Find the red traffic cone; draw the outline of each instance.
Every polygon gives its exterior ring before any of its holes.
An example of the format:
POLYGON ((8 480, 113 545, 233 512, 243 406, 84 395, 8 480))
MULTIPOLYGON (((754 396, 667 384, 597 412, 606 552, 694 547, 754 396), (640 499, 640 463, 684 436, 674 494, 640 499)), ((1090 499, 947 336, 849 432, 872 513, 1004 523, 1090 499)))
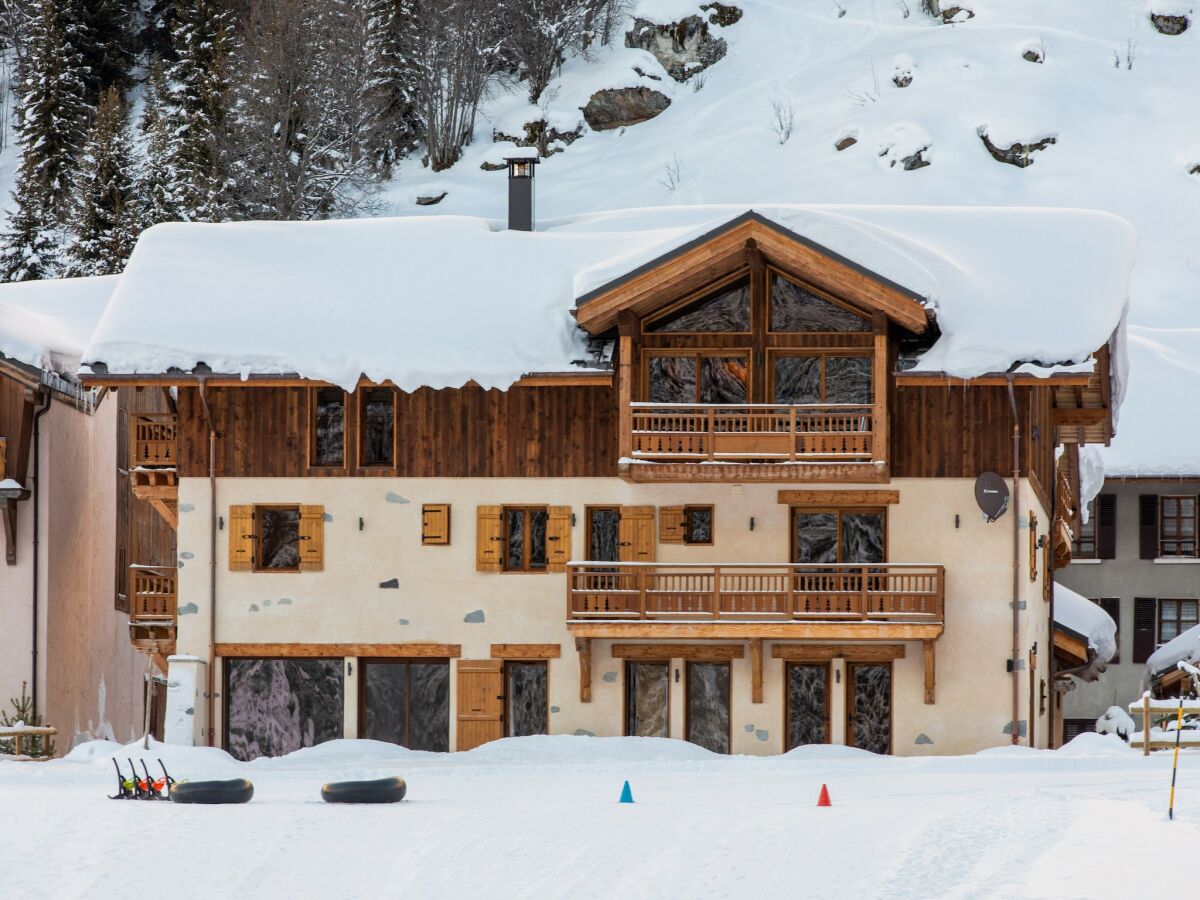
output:
POLYGON ((823 784, 818 798, 817 807, 831 807, 832 805, 827 786, 823 784))

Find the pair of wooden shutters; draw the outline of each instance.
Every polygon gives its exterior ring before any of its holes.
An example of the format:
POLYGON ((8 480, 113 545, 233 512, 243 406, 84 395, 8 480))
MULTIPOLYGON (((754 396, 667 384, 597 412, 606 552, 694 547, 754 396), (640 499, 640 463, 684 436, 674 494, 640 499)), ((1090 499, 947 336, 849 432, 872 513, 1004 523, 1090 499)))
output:
MULTIPOLYGON (((478 506, 477 511, 477 572, 503 572, 506 545, 504 516, 505 506, 478 506)), ((547 510, 546 539, 547 572, 565 572, 567 563, 571 557, 571 508, 567 506, 548 506, 547 510)))
MULTIPOLYGON (((258 548, 258 532, 256 520, 256 508, 252 505, 235 505, 229 507, 229 570, 234 571, 253 571, 256 567, 258 548)), ((299 571, 323 571, 324 543, 324 507, 320 505, 301 505, 297 507, 299 514, 299 571)))

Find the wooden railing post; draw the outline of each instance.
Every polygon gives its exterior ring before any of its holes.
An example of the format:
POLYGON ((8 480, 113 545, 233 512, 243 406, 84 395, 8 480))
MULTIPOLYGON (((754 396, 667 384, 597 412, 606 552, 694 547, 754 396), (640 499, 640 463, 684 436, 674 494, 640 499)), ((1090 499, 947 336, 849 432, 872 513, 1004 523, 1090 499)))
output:
POLYGON ((639 618, 643 619, 647 618, 646 574, 645 567, 636 567, 637 576, 636 581, 638 589, 639 599, 639 618))
POLYGON ((721 570, 719 566, 715 566, 713 571, 712 602, 711 613, 714 619, 720 617, 721 607, 721 592, 720 588, 721 570))
POLYGON ((793 462, 796 460, 796 446, 798 441, 797 430, 797 411, 794 405, 790 407, 789 424, 789 460, 793 462))
POLYGON ((714 410, 712 406, 709 406, 706 411, 706 426, 708 458, 712 461, 715 457, 715 439, 714 410))
POLYGON ((869 616, 868 570, 864 565, 860 570, 861 574, 860 596, 861 608, 860 615, 865 621, 869 616))

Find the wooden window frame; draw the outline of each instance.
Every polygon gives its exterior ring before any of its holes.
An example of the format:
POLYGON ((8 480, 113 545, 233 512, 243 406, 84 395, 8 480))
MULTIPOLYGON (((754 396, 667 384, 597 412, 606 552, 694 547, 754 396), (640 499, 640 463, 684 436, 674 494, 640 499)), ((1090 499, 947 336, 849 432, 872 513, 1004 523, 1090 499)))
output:
POLYGON ((808 281, 791 276, 776 266, 767 265, 766 270, 766 282, 764 290, 765 322, 765 331, 770 335, 834 335, 853 334, 868 335, 872 333, 872 316, 864 311, 857 309, 808 281), (864 320, 869 327, 860 331, 833 331, 829 332, 776 330, 772 328, 771 316, 772 296, 772 280, 777 277, 782 278, 804 292, 809 293, 864 320))
POLYGON ((398 413, 397 392, 394 387, 376 386, 358 388, 355 393, 356 420, 357 424, 356 461, 359 468, 371 470, 387 470, 396 468, 399 448, 398 433, 398 413), (387 391, 391 397, 392 417, 392 462, 380 462, 370 463, 365 460, 366 424, 366 406, 368 394, 373 391, 387 391))
POLYGON ((711 504, 688 504, 683 506, 684 514, 684 533, 683 544, 693 546, 711 546, 715 544, 715 506, 711 504), (690 516, 692 511, 708 511, 710 518, 710 537, 707 541, 692 540, 692 524, 690 516))
MULTIPOLYGON (((357 716, 358 714, 357 735, 359 739, 366 739, 366 716, 367 682, 366 673, 370 666, 377 663, 388 664, 441 664, 447 667, 448 686, 447 711, 447 748, 446 752, 452 752, 453 746, 450 740, 450 725, 454 720, 454 716, 450 715, 451 702, 455 688, 453 667, 450 666, 450 657, 372 657, 358 659, 357 716)), ((408 743, 396 745, 408 749, 411 742, 411 702, 406 700, 405 738, 408 743)), ((408 696, 411 699, 411 668, 406 668, 408 696)))
POLYGON ((863 506, 848 506, 838 507, 791 505, 789 509, 789 559, 796 565, 797 548, 795 524, 794 520, 797 513, 808 514, 836 514, 838 518, 837 524, 838 556, 836 564, 861 565, 886 565, 890 555, 887 507, 863 506), (879 513, 883 519, 884 559, 877 563, 847 563, 843 560, 842 531, 842 516, 846 514, 865 514, 879 513))
POLYGON ((1176 604, 1176 613, 1173 624, 1176 628, 1176 637, 1188 629, 1200 623, 1200 600, 1193 598, 1158 598, 1157 603, 1155 621, 1155 636, 1156 646, 1161 646, 1173 638, 1163 639, 1162 635, 1164 620, 1163 612, 1165 603, 1170 602, 1176 604), (1183 624, 1184 620, 1182 614, 1184 604, 1191 604, 1196 613, 1194 620, 1185 628, 1183 624))
POLYGON ((251 571, 258 573, 301 573, 301 555, 299 551, 301 504, 297 503, 284 503, 280 504, 253 504, 253 558, 251 571), (262 547, 262 512, 272 510, 295 510, 297 517, 297 563, 295 567, 262 567, 263 556, 262 547))
POLYGON ((550 734, 550 711, 551 705, 550 670, 549 661, 545 659, 529 659, 505 658, 502 665, 503 693, 504 697, 502 715, 503 737, 512 737, 511 727, 509 686, 510 688, 509 675, 512 664, 541 667, 546 673, 546 707, 545 711, 546 735, 550 734))
POLYGON ((792 707, 790 684, 790 675, 793 668, 799 666, 816 666, 824 669, 826 680, 824 720, 825 734, 824 745, 830 745, 832 741, 832 700, 834 681, 832 659, 824 661, 785 661, 783 674, 784 678, 782 688, 784 693, 782 734, 785 753, 800 745, 790 745, 790 723, 792 707))
POLYGON ((754 329, 754 298, 755 290, 753 272, 749 267, 742 267, 736 271, 680 298, 669 305, 655 311, 644 319, 642 323, 643 334, 651 334, 659 338, 702 335, 745 336, 752 334, 754 329), (720 293, 740 280, 746 280, 749 291, 747 298, 750 331, 681 331, 659 332, 652 330, 655 324, 679 314, 688 308, 720 293))
POLYGON ((549 574, 549 558, 550 554, 548 545, 543 549, 547 564, 541 568, 529 568, 531 531, 530 524, 530 512, 543 511, 547 518, 547 533, 549 524, 550 506, 537 504, 512 504, 502 506, 502 547, 503 551, 501 572, 512 574, 549 574), (524 515, 522 568, 509 568, 509 560, 510 535, 509 530, 509 512, 520 510, 524 515))
POLYGON ((622 669, 622 707, 621 711, 622 721, 622 736, 633 736, 630 731, 629 676, 630 666, 637 664, 645 664, 664 665, 667 671, 666 720, 666 728, 667 738, 671 737, 671 693, 672 661, 668 659, 625 659, 622 669))
POLYGON ((728 699, 727 703, 729 726, 728 742, 730 747, 727 756, 734 756, 733 737, 734 733, 733 722, 734 681, 732 659, 682 659, 684 668, 682 675, 683 679, 682 726, 682 736, 684 741, 688 741, 688 708, 690 704, 690 668, 694 665, 722 665, 726 667, 729 674, 728 685, 728 699))
MULTIPOLYGON (((767 367, 766 376, 766 396, 772 399, 775 395, 775 364, 778 359, 803 357, 820 359, 819 381, 819 404, 827 404, 826 368, 827 358, 862 358, 874 361, 874 354, 871 350, 858 349, 794 348, 773 348, 766 350, 767 367)), ((871 399, 860 405, 869 406, 874 403, 876 390, 874 367, 871 368, 871 399)), ((774 403, 773 399, 763 402, 774 403)))
MULTIPOLYGON (((694 399, 689 403, 700 404, 706 402, 700 399, 702 390, 701 359, 705 357, 727 357, 740 356, 745 358, 747 375, 746 380, 747 399, 744 404, 753 403, 754 357, 753 349, 745 346, 723 348, 647 348, 642 354, 641 379, 643 402, 651 402, 650 397, 650 369, 651 359, 655 357, 689 357, 695 360, 696 371, 694 399)), ((728 404, 734 406, 743 404, 728 404)))
POLYGON ((331 387, 310 387, 308 391, 308 407, 307 423, 308 429, 307 450, 307 468, 332 472, 348 470, 350 460, 349 445, 349 431, 351 396, 342 389, 343 407, 342 463, 319 463, 316 457, 318 429, 317 425, 318 396, 320 391, 338 389, 331 387))
POLYGON ((1158 497, 1158 531, 1159 535, 1158 554, 1159 558, 1187 558, 1197 556, 1197 542, 1200 538, 1197 532, 1197 508, 1200 504, 1200 499, 1195 495, 1187 494, 1181 495, 1165 494, 1158 497), (1192 510, 1190 517, 1192 525, 1192 533, 1190 538, 1182 537, 1182 525, 1189 517, 1181 513, 1182 503, 1191 500, 1192 510), (1178 545, 1175 552, 1169 553, 1165 551, 1165 545, 1168 541, 1175 544, 1192 543, 1192 553, 1178 552, 1178 545), (1169 520, 1175 522, 1176 536, 1172 538, 1165 537, 1166 524, 1169 520), (1174 503, 1176 511, 1174 515, 1168 515, 1167 508, 1169 503, 1174 503))

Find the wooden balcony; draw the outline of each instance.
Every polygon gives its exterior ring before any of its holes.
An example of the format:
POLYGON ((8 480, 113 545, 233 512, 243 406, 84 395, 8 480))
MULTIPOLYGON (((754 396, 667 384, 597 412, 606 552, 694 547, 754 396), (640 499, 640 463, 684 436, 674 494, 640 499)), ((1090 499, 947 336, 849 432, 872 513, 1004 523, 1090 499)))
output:
POLYGON ((174 413, 131 413, 131 453, 130 468, 175 467, 177 458, 177 419, 174 413))
POLYGON ((759 480, 782 481, 831 480, 886 481, 887 475, 876 419, 879 414, 874 405, 682 404, 630 403, 627 464, 622 473, 632 481, 715 480, 759 480), (698 466, 717 463, 705 473, 698 466))
POLYGON ((567 620, 571 631, 585 636, 685 636, 696 635, 786 638, 819 636, 835 639, 864 635, 864 626, 879 626, 879 637, 933 639, 943 632, 945 567, 929 564, 830 565, 756 564, 694 565, 690 564, 578 562, 568 566, 567 620))
POLYGON ((136 649, 151 656, 163 674, 167 672, 166 658, 175 652, 177 625, 177 569, 173 567, 161 567, 134 565, 129 567, 133 590, 131 600, 129 621, 131 642, 136 649))

